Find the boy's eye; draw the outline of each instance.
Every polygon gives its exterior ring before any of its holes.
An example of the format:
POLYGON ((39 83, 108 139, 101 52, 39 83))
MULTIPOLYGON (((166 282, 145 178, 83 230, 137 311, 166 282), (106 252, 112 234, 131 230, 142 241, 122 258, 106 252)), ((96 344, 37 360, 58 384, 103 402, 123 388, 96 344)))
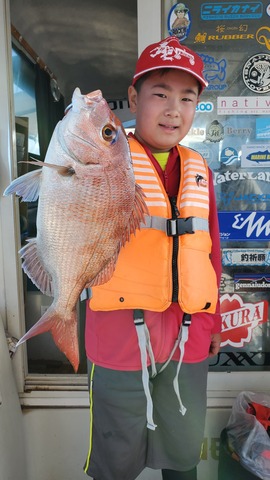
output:
POLYGON ((159 97, 162 98, 166 98, 166 95, 162 93, 155 93, 154 95, 159 97))

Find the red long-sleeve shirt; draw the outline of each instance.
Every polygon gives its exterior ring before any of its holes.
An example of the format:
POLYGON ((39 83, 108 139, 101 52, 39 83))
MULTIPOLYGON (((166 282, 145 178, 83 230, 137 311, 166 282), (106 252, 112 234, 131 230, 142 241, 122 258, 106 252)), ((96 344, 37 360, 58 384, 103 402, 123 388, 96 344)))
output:
MULTIPOLYGON (((117 310, 109 312, 93 311, 87 306, 86 316, 85 343, 87 357, 94 363, 103 367, 120 370, 141 370, 141 359, 137 336, 133 319, 133 310, 117 310)), ((150 333, 151 342, 156 362, 161 364, 167 360, 177 337, 182 320, 183 313, 178 303, 172 303, 170 307, 162 313, 144 310, 144 319, 150 333)), ((189 332, 189 338, 185 346, 184 363, 195 363, 204 360, 208 357, 212 334, 221 332, 221 320, 218 303, 217 314, 201 313, 193 313, 189 332)), ((209 227, 212 243, 211 260, 217 276, 218 284, 220 280, 221 272, 220 246, 218 220, 214 190, 211 171, 209 171, 209 198, 210 202, 209 219, 209 227)), ((146 150, 164 184, 169 197, 176 195, 178 188, 180 175, 179 168, 180 163, 175 150, 173 149, 164 172, 148 150, 146 150)), ((179 351, 178 348, 173 357, 174 361, 179 359, 179 351)))

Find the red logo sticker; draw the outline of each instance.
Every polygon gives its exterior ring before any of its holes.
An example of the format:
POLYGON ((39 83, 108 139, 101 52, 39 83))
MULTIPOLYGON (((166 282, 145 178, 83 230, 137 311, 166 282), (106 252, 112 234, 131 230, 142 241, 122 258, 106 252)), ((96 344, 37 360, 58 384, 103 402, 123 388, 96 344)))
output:
POLYGON ((268 302, 264 300, 256 303, 244 303, 242 299, 239 295, 235 294, 234 295, 224 294, 221 298, 222 331, 221 334, 221 346, 243 347, 245 343, 249 343, 252 338, 252 332, 258 325, 267 321, 268 313, 268 302))

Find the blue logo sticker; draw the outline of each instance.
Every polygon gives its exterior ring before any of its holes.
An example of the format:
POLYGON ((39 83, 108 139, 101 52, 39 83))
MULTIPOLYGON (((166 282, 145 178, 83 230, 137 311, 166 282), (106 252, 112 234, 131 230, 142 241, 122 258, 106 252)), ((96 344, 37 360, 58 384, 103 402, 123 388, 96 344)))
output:
POLYGON ((203 3, 201 6, 201 18, 204 20, 225 20, 248 19, 258 19, 262 17, 263 11, 263 6, 262 2, 231 2, 217 3, 212 3, 203 3))
POLYGON ((196 107, 196 112, 199 113, 208 113, 213 111, 214 107, 212 102, 208 101, 209 102, 199 102, 196 107))
POLYGON ((220 232, 220 239, 224 241, 245 241, 249 240, 270 241, 270 212, 247 211, 243 212, 218 212, 220 232))
POLYGON ((230 165, 239 161, 240 161, 237 150, 235 148, 231 147, 227 147, 222 150, 220 158, 221 163, 225 164, 226 165, 230 165))
POLYGON ((242 146, 241 167, 261 167, 262 165, 265 167, 270 167, 270 145, 265 144, 258 145, 260 144, 247 144, 242 146))
POLYGON ((226 77, 227 63, 225 59, 222 59, 218 61, 212 56, 204 54, 199 54, 204 63, 204 71, 203 71, 205 79, 208 81, 208 86, 205 90, 215 90, 222 91, 227 89, 227 84, 225 81, 226 77))
MULTIPOLYGON (((219 208, 221 209, 225 208, 226 209, 233 203, 238 203, 238 204, 242 203, 244 205, 250 205, 250 209, 255 205, 253 204, 270 203, 270 194, 264 193, 253 193, 239 194, 237 190, 230 190, 222 192, 217 192, 217 196, 218 204, 219 208)), ((237 209, 237 204, 236 207, 237 209)))
POLYGON ((260 140, 270 139, 270 118, 268 117, 266 118, 257 118, 256 121, 256 139, 262 139, 260 140))
POLYGON ((247 160, 258 163, 265 163, 266 161, 270 161, 270 150, 267 150, 263 151, 256 151, 246 156, 247 160))

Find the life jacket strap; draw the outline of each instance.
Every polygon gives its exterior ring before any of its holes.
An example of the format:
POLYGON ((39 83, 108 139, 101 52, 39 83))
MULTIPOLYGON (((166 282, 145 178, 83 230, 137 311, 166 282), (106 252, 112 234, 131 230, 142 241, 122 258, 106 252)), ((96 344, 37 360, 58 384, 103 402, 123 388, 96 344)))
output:
POLYGON ((92 291, 91 288, 86 288, 81 292, 80 297, 80 301, 88 300, 91 299, 92 295, 92 291))
POLYGON ((199 230, 209 232, 209 226, 208 219, 197 217, 178 218, 172 219, 167 219, 162 217, 154 216, 145 216, 145 222, 140 224, 140 228, 152 228, 157 230, 161 230, 169 236, 180 236, 184 234, 192 234, 199 230))
POLYGON ((134 312, 134 322, 137 334, 141 358, 142 372, 142 381, 147 403, 146 411, 147 423, 147 429, 155 430, 157 426, 154 422, 153 417, 153 402, 151 396, 149 385, 149 374, 147 366, 147 352, 149 355, 152 367, 152 372, 154 377, 156 374, 156 369, 153 352, 150 340, 150 336, 149 331, 144 321, 144 314, 143 310, 135 309, 134 312))
POLYGON ((191 314, 185 312, 184 314, 183 314, 182 325, 186 326, 190 326, 191 322, 191 314))

